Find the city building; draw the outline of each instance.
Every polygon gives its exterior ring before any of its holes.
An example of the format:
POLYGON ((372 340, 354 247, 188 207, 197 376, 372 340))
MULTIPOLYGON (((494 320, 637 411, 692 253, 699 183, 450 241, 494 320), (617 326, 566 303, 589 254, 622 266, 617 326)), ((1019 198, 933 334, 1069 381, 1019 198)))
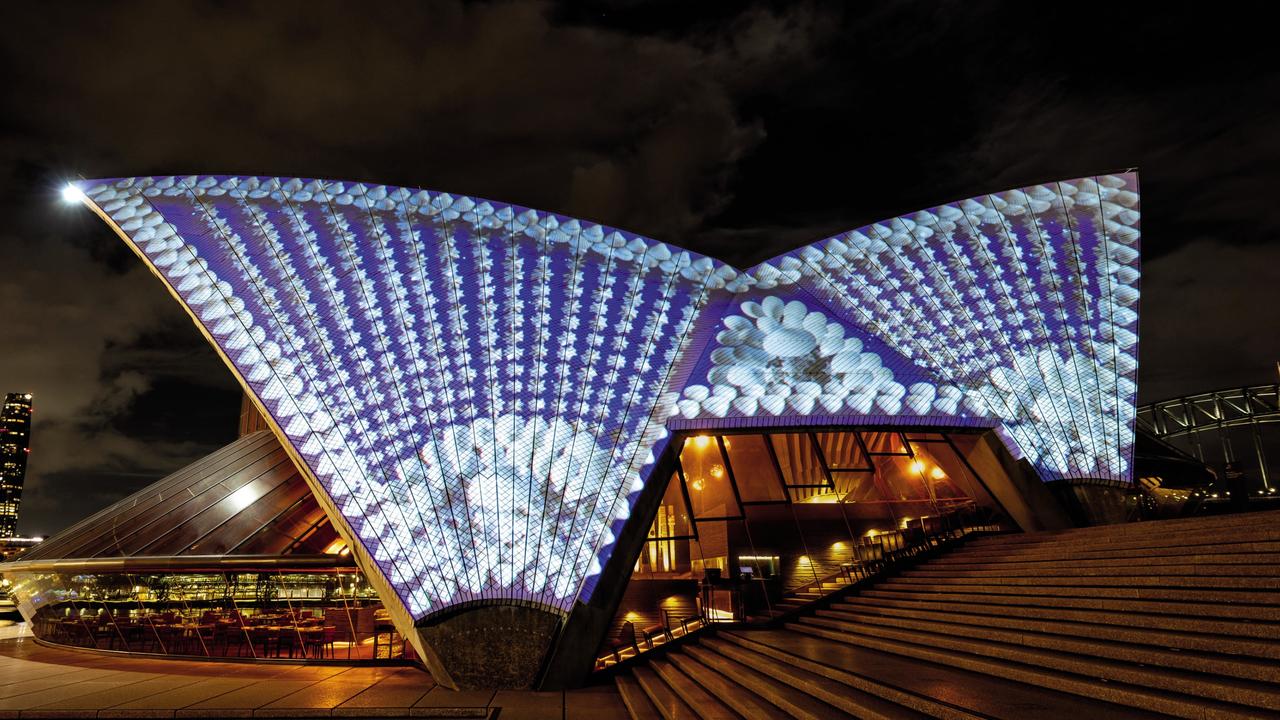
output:
POLYGON ((446 687, 566 687, 578 683, 644 632, 687 633, 709 623, 765 617, 848 577, 866 553, 897 553, 910 536, 942 523, 1027 530, 1064 528, 1070 521, 1062 499, 1104 517, 1116 487, 1132 483, 1140 217, 1135 173, 1054 182, 950 203, 839 234, 743 270, 660 242, 573 218, 463 196, 361 183, 281 178, 191 176, 78 182, 75 193, 129 244, 183 306, 246 390, 241 440, 60 534, 3 570, 41 641, 164 654, 328 658, 416 658, 446 687))
POLYGON ((12 538, 17 536, 17 527, 30 445, 32 404, 32 395, 28 393, 8 393, 0 410, 0 538, 12 538))

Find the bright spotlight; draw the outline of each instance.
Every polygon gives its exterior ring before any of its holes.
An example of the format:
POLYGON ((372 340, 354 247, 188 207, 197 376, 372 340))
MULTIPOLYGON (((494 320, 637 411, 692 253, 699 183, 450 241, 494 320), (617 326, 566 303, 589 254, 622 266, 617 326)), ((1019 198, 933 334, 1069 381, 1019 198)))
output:
POLYGON ((79 203, 83 201, 85 197, 84 193, 77 187, 71 184, 67 184, 61 191, 61 195, 63 200, 68 203, 79 203))

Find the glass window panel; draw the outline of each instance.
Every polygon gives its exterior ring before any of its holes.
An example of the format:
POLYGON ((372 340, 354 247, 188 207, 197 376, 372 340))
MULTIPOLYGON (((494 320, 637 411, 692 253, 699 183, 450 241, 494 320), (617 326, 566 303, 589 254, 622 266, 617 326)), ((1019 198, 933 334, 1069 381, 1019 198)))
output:
POLYGON ((190 477, 168 492, 158 491, 151 501, 140 503, 137 508, 122 508, 115 521, 96 523, 91 526, 97 531, 79 545, 62 553, 62 557, 101 557, 133 554, 147 532, 158 533, 171 528, 212 501, 212 497, 205 494, 211 490, 218 492, 222 482, 260 467, 270 467, 269 460, 262 455, 267 444, 274 444, 275 449, 270 455, 285 458, 284 452, 268 433, 256 439, 262 441, 244 445, 233 444, 234 451, 216 463, 216 470, 207 467, 203 461, 198 461, 199 470, 193 470, 193 475, 204 475, 192 483, 190 477), (125 520, 133 532, 127 537, 120 537, 117 529, 125 520))
POLYGON ((723 437, 734 478, 737 484, 740 497, 743 502, 756 502, 785 501, 786 497, 763 436, 757 435, 737 435, 723 437))
POLYGON ((656 539, 646 542, 633 575, 646 577, 673 576, 677 575, 690 577, 690 539, 656 539))
POLYGON ((127 538, 121 538, 114 552, 103 553, 125 555, 138 554, 147 546, 159 537, 197 517, 211 506, 242 488, 259 476, 285 464, 293 466, 282 448, 264 457, 260 457, 250 464, 227 474, 220 474, 200 483, 204 487, 193 489, 194 497, 189 493, 181 493, 162 504, 158 509, 163 511, 152 515, 148 513, 136 518, 135 532, 127 538))
POLYGON ((922 465, 921 470, 934 498, 940 501, 951 501, 947 504, 957 504, 956 501, 968 500, 972 498, 972 491, 967 488, 972 486, 965 482, 968 473, 951 448, 945 444, 913 444, 912 448, 917 462, 922 465))
POLYGON ((330 548, 339 543, 345 546, 336 530, 327 518, 321 517, 307 534, 293 543, 286 549, 286 553, 311 554, 333 552, 330 548))
POLYGON ((665 490, 662 502, 657 511, 649 536, 656 539, 687 537, 692 535, 689 512, 686 506, 678 474, 672 473, 665 490))
POLYGON ((288 510, 303 497, 311 495, 309 489, 300 476, 295 474, 290 479, 250 505, 205 536, 193 543, 183 554, 211 555, 221 554, 238 545, 250 535, 288 510))
POLYGON ((294 539, 272 527, 265 527, 248 539, 234 550, 234 554, 280 555, 284 554, 286 549, 293 543, 294 539))
POLYGON ((833 471, 832 475, 835 485, 837 495, 846 503, 862 503, 882 501, 884 499, 876 485, 874 472, 845 472, 833 471))
POLYGON ((296 541, 304 537, 323 516, 323 512, 312 496, 306 495, 293 508, 247 539, 233 551, 239 554, 283 554, 296 541))
POLYGON ((694 519, 740 517, 740 513, 719 447, 715 437, 701 435, 686 438, 680 457, 681 466, 684 474, 694 519))
POLYGON ((870 469, 870 464, 862 450, 855 433, 851 432, 815 433, 829 469, 870 469))
POLYGON ((691 565, 695 577, 702 578, 707 570, 718 571, 722 577, 729 577, 729 562, 730 546, 728 521, 708 521, 698 523, 699 534, 697 540, 691 541, 692 553, 691 565))
POLYGON ((889 499, 895 501, 930 501, 929 491, 924 478, 925 466, 923 462, 904 456, 880 456, 874 458, 878 474, 890 494, 889 499))
POLYGON ((244 440, 225 447, 162 480, 148 489, 147 494, 141 497, 133 496, 96 514, 68 531, 34 548, 27 553, 27 559, 91 557, 100 554, 105 547, 113 554, 114 548, 112 529, 123 524, 140 527, 140 514, 165 501, 176 503, 192 496, 184 490, 189 486, 198 489, 200 480, 209 481, 202 474, 210 473, 210 468, 215 468, 232 461, 237 455, 250 452, 272 438, 268 436, 244 440))
POLYGON ((828 484, 820 463, 807 433, 779 433, 770 436, 785 481, 788 486, 816 486, 828 484))
POLYGON ((862 432, 862 437, 868 452, 874 454, 907 454, 907 450, 899 432, 862 432))
POLYGON ((173 554, 180 552, 201 537, 210 532, 241 511, 258 501, 270 492, 280 480, 279 475, 295 472, 292 464, 287 459, 267 474, 254 479, 228 494, 204 510, 140 550, 141 553, 158 555, 173 554))

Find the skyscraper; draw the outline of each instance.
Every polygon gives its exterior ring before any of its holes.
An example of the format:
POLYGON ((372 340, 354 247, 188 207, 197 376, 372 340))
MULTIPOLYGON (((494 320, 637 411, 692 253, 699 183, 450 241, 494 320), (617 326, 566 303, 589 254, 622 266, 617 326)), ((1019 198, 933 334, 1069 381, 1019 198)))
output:
POLYGON ((31 393, 10 393, 5 396, 4 404, 0 412, 0 539, 17 536, 17 521, 29 450, 32 397, 31 393))

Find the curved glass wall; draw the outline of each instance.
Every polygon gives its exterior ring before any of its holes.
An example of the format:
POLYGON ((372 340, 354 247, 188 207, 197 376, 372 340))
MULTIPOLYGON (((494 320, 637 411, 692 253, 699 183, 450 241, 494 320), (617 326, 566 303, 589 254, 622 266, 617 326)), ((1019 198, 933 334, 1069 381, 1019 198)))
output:
POLYGON ((378 597, 355 567, 339 567, 304 571, 282 570, 246 572, 22 572, 9 574, 15 596, 36 637, 51 643, 103 650, 209 658, 278 659, 295 661, 382 661, 412 658, 412 651, 396 631, 378 597))
POLYGON ((906 550, 919 536, 940 526, 992 529, 1011 526, 971 463, 980 434, 858 429, 684 436, 676 465, 602 652, 602 661, 686 632, 708 622, 768 620, 782 603, 820 588, 851 582, 859 569, 906 550))

